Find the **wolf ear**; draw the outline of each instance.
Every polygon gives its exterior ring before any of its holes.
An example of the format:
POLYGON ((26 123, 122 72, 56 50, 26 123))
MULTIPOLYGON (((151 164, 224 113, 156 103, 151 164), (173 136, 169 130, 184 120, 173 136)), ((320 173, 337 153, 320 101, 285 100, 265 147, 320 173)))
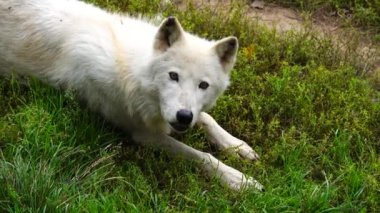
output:
POLYGON ((231 36, 220 40, 216 42, 215 47, 214 46, 216 53, 217 54, 220 60, 220 61, 224 68, 226 72, 229 72, 232 68, 235 62, 238 48, 238 39, 235 37, 231 36))
POLYGON ((183 35, 183 30, 180 24, 176 18, 171 16, 170 16, 162 22, 155 37, 154 48, 156 50, 163 52, 165 51, 175 43, 181 39, 183 35))

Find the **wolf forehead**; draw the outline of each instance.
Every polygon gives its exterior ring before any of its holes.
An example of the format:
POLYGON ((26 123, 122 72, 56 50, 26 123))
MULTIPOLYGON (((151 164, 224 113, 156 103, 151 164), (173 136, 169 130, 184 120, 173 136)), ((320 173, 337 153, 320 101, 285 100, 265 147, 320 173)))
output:
POLYGON ((222 65, 219 61, 218 56, 210 51, 208 53, 204 53, 204 51, 199 51, 199 49, 191 50, 184 48, 179 51, 169 50, 162 58, 158 58, 153 62, 152 67, 156 72, 158 74, 164 72, 175 72, 182 77, 186 76, 187 78, 195 80, 208 80, 215 81, 222 80, 226 81, 229 80, 229 75, 224 70, 222 65))
POLYGON ((223 65, 220 58, 217 53, 214 49, 216 42, 207 40, 202 38, 198 38, 192 35, 188 35, 180 42, 178 42, 168 49, 167 48, 166 52, 157 56, 157 62, 163 62, 165 66, 170 66, 184 70, 202 72, 207 72, 209 71, 214 72, 219 71, 223 71, 223 65))
POLYGON ((216 41, 210 40, 193 35, 184 31, 181 39, 171 45, 166 51, 166 53, 174 55, 185 60, 201 59, 205 58, 209 59, 215 57, 213 58, 217 59, 217 55, 215 51, 213 49, 216 43, 216 41))
POLYGON ((183 47, 173 48, 167 51, 167 52, 162 59, 166 62, 168 62, 168 65, 178 66, 178 68, 191 69, 206 69, 204 68, 222 69, 222 65, 219 61, 218 56, 213 52, 209 49, 208 49, 203 46, 199 48, 194 47, 194 45, 189 44, 188 47, 183 47))
POLYGON ((235 61, 236 54, 238 47, 238 42, 237 38, 232 36, 216 41, 210 41, 208 40, 184 31, 179 21, 175 17, 171 16, 163 21, 160 25, 154 40, 154 48, 156 53, 166 53, 180 56, 183 60, 194 61, 192 62, 202 61, 202 57, 213 61, 214 63, 217 58, 222 65, 225 71, 229 71, 232 67, 235 61))

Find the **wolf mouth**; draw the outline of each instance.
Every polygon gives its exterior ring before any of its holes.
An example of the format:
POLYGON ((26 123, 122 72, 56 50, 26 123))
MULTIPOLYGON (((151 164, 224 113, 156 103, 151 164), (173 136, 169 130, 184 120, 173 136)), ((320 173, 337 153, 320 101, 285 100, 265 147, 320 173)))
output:
POLYGON ((189 129, 190 125, 178 123, 177 122, 174 122, 170 123, 171 126, 176 132, 183 133, 187 131, 189 129))

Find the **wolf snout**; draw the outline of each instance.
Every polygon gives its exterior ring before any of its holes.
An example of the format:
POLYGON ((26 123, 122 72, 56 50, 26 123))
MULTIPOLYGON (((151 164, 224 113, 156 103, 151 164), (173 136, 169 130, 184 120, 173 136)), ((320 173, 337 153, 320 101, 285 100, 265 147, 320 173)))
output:
POLYGON ((193 114, 190 110, 182 109, 177 112, 176 116, 178 123, 182 124, 183 125, 187 125, 191 124, 191 123, 193 119, 193 114))
POLYGON ((176 120, 175 122, 171 122, 170 124, 175 131, 182 133, 187 131, 191 125, 190 125, 193 119, 193 114, 192 112, 188 110, 182 109, 183 110, 179 110, 176 114, 176 120))

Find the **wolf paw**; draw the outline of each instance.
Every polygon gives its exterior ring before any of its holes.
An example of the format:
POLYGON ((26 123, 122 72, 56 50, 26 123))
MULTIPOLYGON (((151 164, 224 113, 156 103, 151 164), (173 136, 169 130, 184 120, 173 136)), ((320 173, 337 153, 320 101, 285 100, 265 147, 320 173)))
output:
POLYGON ((219 168, 220 180, 227 186, 231 189, 237 191, 253 187, 260 191, 264 191, 264 187, 258 181, 251 177, 245 175, 239 171, 231 167, 224 165, 223 168, 219 168))
POLYGON ((221 143, 220 149, 225 150, 226 150, 231 153, 236 153, 242 158, 250 160, 259 160, 260 158, 258 154, 245 142, 241 140, 234 137, 232 137, 228 140, 226 140, 221 143))
POLYGON ((202 126, 206 130, 207 136, 211 143, 215 145, 219 150, 225 150, 231 153, 240 155, 240 157, 251 160, 258 160, 259 156, 247 143, 233 136, 222 128, 217 123, 208 113, 202 112, 198 119, 198 124, 202 126))

